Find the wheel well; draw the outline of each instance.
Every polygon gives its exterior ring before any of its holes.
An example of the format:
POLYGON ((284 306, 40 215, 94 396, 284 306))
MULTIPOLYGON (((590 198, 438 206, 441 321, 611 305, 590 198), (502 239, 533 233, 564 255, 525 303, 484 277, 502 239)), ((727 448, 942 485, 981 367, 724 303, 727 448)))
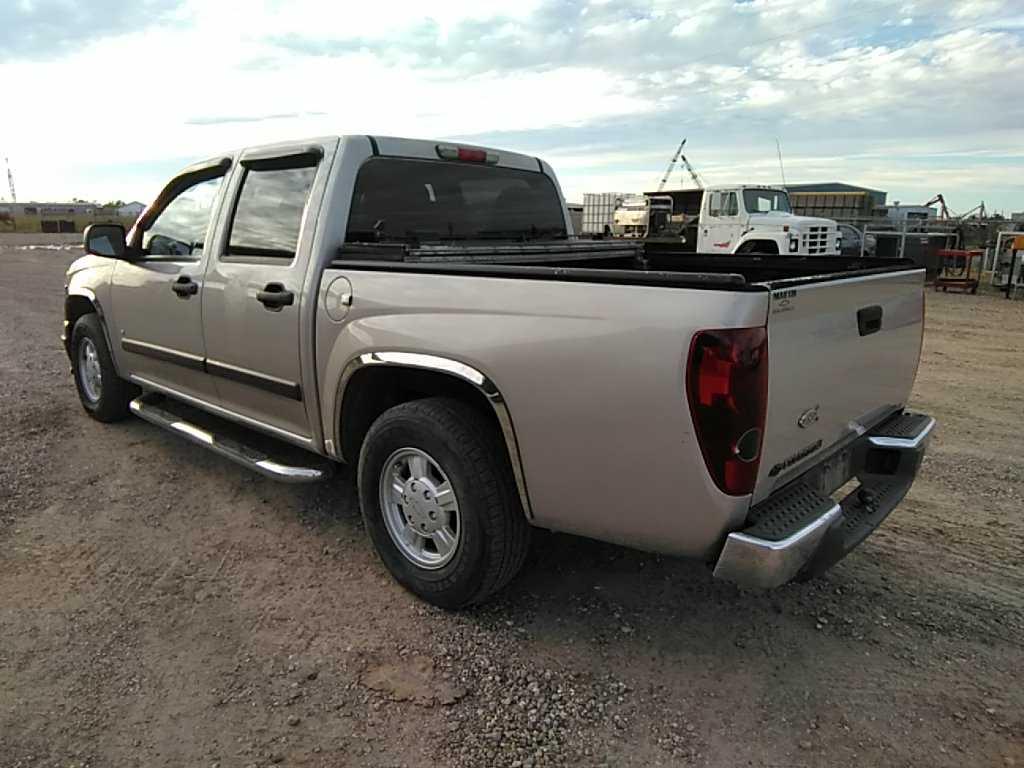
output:
POLYGON ((780 252, 777 242, 770 240, 753 240, 743 243, 737 251, 737 254, 757 254, 778 255, 780 252))
POLYGON ((72 331, 76 322, 85 315, 97 312, 96 308, 88 298, 78 295, 71 295, 66 298, 65 303, 65 317, 67 324, 64 336, 64 342, 65 348, 69 356, 71 355, 71 339, 72 331))
POLYGON ((468 403, 482 412, 498 429, 500 425, 487 397, 473 385, 451 374, 434 371, 396 366, 379 366, 360 369, 352 376, 345 389, 341 408, 339 437, 341 454, 350 463, 356 463, 364 439, 374 421, 389 408, 404 402, 436 396, 450 397, 468 403))
POLYGON ((67 296, 65 303, 65 316, 69 323, 69 330, 77 321, 83 315, 96 312, 96 308, 88 298, 78 295, 67 296))

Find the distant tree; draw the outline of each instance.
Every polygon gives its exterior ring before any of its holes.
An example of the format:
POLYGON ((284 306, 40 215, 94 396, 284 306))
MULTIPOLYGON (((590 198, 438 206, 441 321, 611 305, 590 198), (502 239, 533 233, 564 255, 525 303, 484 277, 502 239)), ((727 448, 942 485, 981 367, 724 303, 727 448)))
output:
POLYGON ((103 207, 108 208, 118 208, 122 207, 126 205, 125 201, 119 199, 105 203, 104 203, 103 207))

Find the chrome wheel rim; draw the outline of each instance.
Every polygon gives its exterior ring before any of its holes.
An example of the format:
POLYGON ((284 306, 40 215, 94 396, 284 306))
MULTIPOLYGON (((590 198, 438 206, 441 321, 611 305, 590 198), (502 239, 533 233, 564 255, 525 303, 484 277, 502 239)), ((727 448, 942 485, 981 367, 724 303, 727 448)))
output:
POLYGON ((92 340, 85 337, 79 345, 78 356, 78 378, 85 396, 90 402, 95 403, 100 400, 102 393, 102 373, 97 350, 92 340))
POLYGON ((424 569, 438 569, 449 563, 457 551, 461 538, 462 528, 457 498, 449 479, 437 461, 419 448, 403 448, 394 452, 383 464, 379 482, 379 498, 386 529, 401 554, 412 563, 424 569))

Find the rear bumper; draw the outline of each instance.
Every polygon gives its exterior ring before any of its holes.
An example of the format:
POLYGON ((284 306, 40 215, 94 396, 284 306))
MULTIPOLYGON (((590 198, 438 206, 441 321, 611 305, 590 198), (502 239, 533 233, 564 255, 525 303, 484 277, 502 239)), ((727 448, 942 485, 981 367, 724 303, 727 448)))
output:
POLYGON ((895 415, 836 454, 832 454, 802 476, 751 509, 747 528, 728 535, 714 568, 714 576, 746 586, 769 588, 778 586, 798 577, 811 577, 825 571, 863 541, 902 500, 914 481, 935 423, 930 416, 905 412, 895 415), (859 485, 838 503, 822 491, 822 479, 831 475, 830 464, 836 461, 850 461, 850 477, 857 477, 859 485))

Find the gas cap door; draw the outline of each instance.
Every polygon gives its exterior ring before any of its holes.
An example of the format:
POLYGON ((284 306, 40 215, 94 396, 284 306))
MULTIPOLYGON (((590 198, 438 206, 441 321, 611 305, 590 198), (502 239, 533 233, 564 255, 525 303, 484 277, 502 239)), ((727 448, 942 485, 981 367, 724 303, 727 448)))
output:
POLYGON ((330 282, 324 297, 325 310, 329 318, 336 322, 341 322, 347 316, 353 300, 352 287, 350 281, 344 277, 336 277, 330 282))

